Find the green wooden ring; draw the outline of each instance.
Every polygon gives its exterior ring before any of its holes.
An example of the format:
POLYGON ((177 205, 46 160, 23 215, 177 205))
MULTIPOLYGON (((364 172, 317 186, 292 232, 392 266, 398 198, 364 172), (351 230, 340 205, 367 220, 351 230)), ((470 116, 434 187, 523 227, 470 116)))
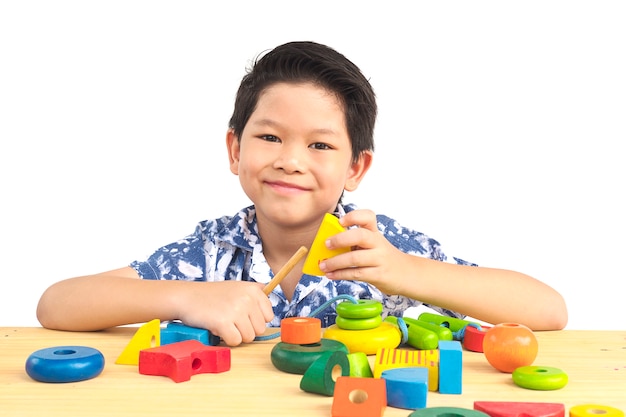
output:
POLYGON ((408 417, 440 417, 447 416, 470 417, 489 417, 488 414, 481 411, 457 407, 426 407, 428 408, 419 409, 411 413, 408 417))
POLYGON ((349 352, 345 344, 340 341, 322 338, 319 343, 303 345, 280 342, 275 345, 271 352, 271 363, 278 369, 284 372, 303 375, 312 363, 318 359, 326 352, 333 352, 338 351, 348 354, 349 352))
POLYGON ((563 388, 568 382, 568 376, 560 369, 552 367, 538 366, 523 366, 513 370, 512 377, 515 384, 523 388, 535 390, 555 390, 563 388))
POLYGON ((364 319, 373 317, 381 314, 383 310, 383 307, 381 302, 374 300, 358 300, 357 304, 349 301, 343 301, 336 306, 336 312, 341 317, 351 319, 364 319))
POLYGON ((365 330, 374 329, 380 326, 383 320, 381 314, 373 317, 361 319, 356 319, 346 318, 339 316, 336 319, 336 324, 340 329, 349 330, 365 330))

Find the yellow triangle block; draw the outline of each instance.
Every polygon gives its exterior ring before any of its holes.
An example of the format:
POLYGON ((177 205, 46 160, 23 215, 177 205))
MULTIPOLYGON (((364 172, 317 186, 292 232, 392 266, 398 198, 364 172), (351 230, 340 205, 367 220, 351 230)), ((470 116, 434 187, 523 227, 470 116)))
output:
POLYGON ((160 319, 155 319, 141 326, 135 333, 133 337, 116 361, 115 364, 135 365, 139 365, 139 353, 141 350, 160 346, 160 319))
POLYGON ((326 213, 310 249, 303 267, 303 273, 310 275, 323 276, 324 274, 319 268, 319 263, 324 260, 343 253, 349 252, 351 248, 342 248, 331 250, 326 247, 325 241, 330 237, 346 230, 343 226, 341 226, 337 217, 331 214, 326 213))

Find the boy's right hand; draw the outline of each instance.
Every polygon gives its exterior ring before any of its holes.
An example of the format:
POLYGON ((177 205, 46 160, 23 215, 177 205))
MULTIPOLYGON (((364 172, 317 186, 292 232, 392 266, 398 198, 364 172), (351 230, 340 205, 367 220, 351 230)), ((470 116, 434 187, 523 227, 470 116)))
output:
POLYGON ((271 303, 268 297, 263 291, 264 285, 259 283, 242 281, 223 281, 221 282, 190 282, 189 285, 180 286, 181 291, 177 293, 175 302, 178 310, 178 318, 186 325, 194 327, 207 329, 213 334, 220 337, 228 346, 233 346, 254 341, 255 337, 264 333, 266 329, 266 323, 270 322, 274 317, 271 303))

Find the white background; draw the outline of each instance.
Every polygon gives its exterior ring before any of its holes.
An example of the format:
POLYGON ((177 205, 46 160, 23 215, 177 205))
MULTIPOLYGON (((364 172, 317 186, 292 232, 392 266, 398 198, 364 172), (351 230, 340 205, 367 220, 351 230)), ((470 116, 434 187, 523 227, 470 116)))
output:
POLYGON ((617 1, 479 1, 415 2, 319 1, 170 2, 131 1, 5 1, 0 3, 0 170, 2 202, 0 206, 0 325, 36 325, 35 308, 42 291, 56 280, 117 268, 191 232, 199 220, 234 213, 249 203, 228 169, 224 138, 236 90, 250 60, 262 51, 291 40, 313 40, 330 45, 351 58, 371 80, 379 100, 375 163, 361 187, 346 200, 388 215, 441 241, 448 253, 483 265, 520 270, 547 282, 565 295, 570 311, 569 329, 624 329, 622 312, 626 229, 624 199, 626 119, 626 5, 617 1))

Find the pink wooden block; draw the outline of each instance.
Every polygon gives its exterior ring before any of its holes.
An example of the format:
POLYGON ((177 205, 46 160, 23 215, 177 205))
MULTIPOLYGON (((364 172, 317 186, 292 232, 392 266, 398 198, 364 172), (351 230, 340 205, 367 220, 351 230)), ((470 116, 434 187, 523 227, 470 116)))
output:
POLYGON ((565 413, 565 409, 564 404, 556 403, 530 402, 505 402, 483 401, 474 401, 474 409, 485 413, 492 417, 564 417, 565 413))
POLYGON ((230 348, 217 346, 208 346, 197 340, 187 340, 142 350, 139 354, 139 373, 149 375, 168 376, 177 383, 189 380, 192 375, 203 373, 218 373, 230 370, 230 348))

